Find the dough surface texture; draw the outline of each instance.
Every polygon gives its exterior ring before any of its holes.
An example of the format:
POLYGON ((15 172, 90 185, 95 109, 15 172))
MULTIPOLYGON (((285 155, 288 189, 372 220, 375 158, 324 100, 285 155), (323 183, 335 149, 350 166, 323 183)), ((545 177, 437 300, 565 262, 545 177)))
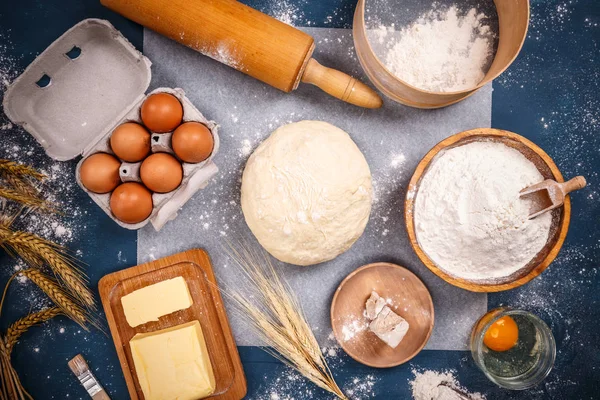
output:
POLYGON ((368 221, 372 200, 371 174, 366 159, 347 133, 333 125, 320 121, 301 121, 279 127, 256 149, 247 162, 242 179, 241 204, 246 222, 259 242, 271 255, 284 262, 303 266, 316 264, 330 260, 349 249, 362 234, 368 221))

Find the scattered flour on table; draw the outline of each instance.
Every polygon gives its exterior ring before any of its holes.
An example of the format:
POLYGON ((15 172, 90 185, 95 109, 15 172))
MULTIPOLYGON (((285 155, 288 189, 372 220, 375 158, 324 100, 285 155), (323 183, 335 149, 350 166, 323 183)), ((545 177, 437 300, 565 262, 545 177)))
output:
POLYGON ((361 318, 360 320, 356 319, 345 323, 342 327, 342 336, 343 334, 342 340, 345 342, 353 340, 357 335, 364 331, 368 328, 368 324, 365 320, 361 318))
POLYGON ((400 168, 405 164, 406 158, 404 154, 400 153, 394 155, 390 163, 390 167, 395 169, 400 168))
POLYGON ((378 380, 372 373, 368 375, 352 377, 349 382, 342 387, 343 392, 353 400, 364 400, 369 399, 375 396, 374 388, 378 380))
POLYGON ((297 3, 290 0, 276 1, 271 0, 269 5, 266 10, 276 19, 288 25, 295 26, 304 16, 297 3))
POLYGON ((482 21, 487 17, 473 8, 462 17, 457 7, 440 8, 434 3, 433 10, 423 15, 414 23, 397 31, 394 24, 388 27, 381 25, 376 29, 368 31, 369 40, 377 45, 384 46, 383 54, 378 54, 389 70, 399 78, 418 88, 436 92, 452 92, 473 88, 483 79, 493 53, 493 31, 482 21))
POLYGON ((533 163, 516 150, 500 143, 488 142, 474 142, 450 149, 437 156, 422 179, 415 203, 415 220, 417 240, 427 255, 441 268, 452 275, 468 279, 491 279, 509 276, 529 263, 546 245, 553 218, 549 212, 531 220, 528 218, 533 201, 519 198, 519 191, 528 186, 542 181, 543 177, 533 163))
MULTIPOLYGON (((395 225, 398 221, 397 215, 398 211, 403 209, 403 197, 399 192, 403 187, 404 180, 408 178, 407 161, 406 155, 400 151, 397 151, 388 153, 389 164, 389 168, 380 168, 372 171, 373 201, 369 225, 365 233, 380 240, 376 243, 378 247, 383 247, 389 244, 385 239, 390 233, 399 228, 395 225)), ((381 141, 380 146, 387 149, 385 143, 381 141)))
MULTIPOLYGON (((87 227, 85 221, 86 211, 81 208, 77 196, 81 191, 76 183, 73 163, 55 161, 46 155, 43 149, 28 132, 19 126, 12 124, 3 112, 0 112, 0 130, 2 134, 2 141, 0 145, 0 157, 23 164, 31 165, 48 177, 39 185, 45 199, 56 205, 61 213, 35 212, 22 212, 13 225, 13 229, 27 231, 65 246, 71 245, 74 239, 81 236, 87 227)), ((33 312, 52 305, 50 299, 34 284, 22 275, 17 275, 11 289, 12 295, 22 298, 26 308, 33 312)), ((10 53, 11 40, 0 33, 0 94, 0 103, 8 86, 22 71, 20 64, 10 53)), ((29 267, 21 258, 15 258, 4 268, 0 269, 1 273, 7 278, 12 274, 29 267)), ((76 257, 82 257, 82 251, 71 249, 76 257)), ((48 330, 44 330, 44 335, 52 333, 48 330)))
POLYGON ((268 384, 259 388, 255 394, 248 397, 252 400, 289 400, 312 399, 317 397, 319 390, 316 386, 293 369, 286 367, 278 377, 272 380, 265 376, 265 380, 268 384))
POLYGON ((446 384, 463 392, 468 394, 471 400, 486 400, 485 396, 479 393, 469 393, 466 389, 461 386, 456 377, 456 371, 453 370, 441 372, 431 370, 419 371, 413 369, 412 372, 414 376, 413 380, 409 381, 411 387, 414 400, 463 400, 465 399, 451 389, 446 387, 440 386, 442 383, 446 384))
MULTIPOLYGON (((259 388, 255 394, 249 396, 249 399, 256 400, 301 400, 318 399, 323 398, 322 394, 322 390, 300 374, 290 368, 286 368, 277 378, 268 381, 267 385, 259 388)), ((351 400, 366 400, 372 398, 376 395, 376 386, 379 380, 374 374, 352 376, 345 382, 337 381, 343 391, 351 400)), ((265 380, 271 377, 265 376, 265 380)), ((326 396, 326 398, 333 397, 335 396, 326 396)))

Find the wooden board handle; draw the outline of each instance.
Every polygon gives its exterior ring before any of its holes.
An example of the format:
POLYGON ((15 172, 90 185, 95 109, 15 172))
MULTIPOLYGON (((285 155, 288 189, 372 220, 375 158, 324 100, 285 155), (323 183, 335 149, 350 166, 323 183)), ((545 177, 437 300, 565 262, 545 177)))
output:
POLYGON ((378 108, 382 106, 382 99, 374 90, 352 77, 340 71, 323 66, 314 59, 312 57, 308 62, 301 80, 303 82, 313 84, 332 96, 344 101, 361 107, 370 108, 378 108))
POLYGON ((565 195, 566 195, 571 192, 577 190, 584 188, 587 184, 586 179, 582 176, 577 176, 562 184, 562 189, 565 195))

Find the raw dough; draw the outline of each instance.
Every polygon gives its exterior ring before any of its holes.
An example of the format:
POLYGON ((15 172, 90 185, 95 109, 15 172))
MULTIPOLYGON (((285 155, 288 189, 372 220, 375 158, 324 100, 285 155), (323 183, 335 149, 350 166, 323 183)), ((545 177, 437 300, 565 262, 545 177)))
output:
POLYGON ((254 151, 248 161, 243 175, 241 193, 241 203, 246 222, 262 246, 278 260, 297 265, 311 265, 330 260, 347 250, 363 233, 370 214, 372 198, 371 174, 364 156, 346 132, 328 123, 319 121, 302 121, 280 127, 254 151))

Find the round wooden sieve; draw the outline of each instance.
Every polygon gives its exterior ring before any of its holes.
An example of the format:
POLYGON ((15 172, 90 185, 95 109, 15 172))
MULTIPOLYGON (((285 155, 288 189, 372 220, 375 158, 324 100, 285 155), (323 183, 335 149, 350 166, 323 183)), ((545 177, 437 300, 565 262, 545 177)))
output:
POLYGON ((353 25, 353 35, 357 56, 367 75, 374 85, 390 99, 408 106, 419 108, 441 108, 463 100, 504 72, 511 64, 520 52, 527 33, 530 13, 529 0, 494 0, 497 9, 499 28, 499 42, 495 57, 485 77, 478 85, 466 90, 455 92, 431 92, 414 87, 398 78, 388 70, 376 55, 367 38, 365 15, 365 4, 367 0, 359 0, 355 11, 353 25))

